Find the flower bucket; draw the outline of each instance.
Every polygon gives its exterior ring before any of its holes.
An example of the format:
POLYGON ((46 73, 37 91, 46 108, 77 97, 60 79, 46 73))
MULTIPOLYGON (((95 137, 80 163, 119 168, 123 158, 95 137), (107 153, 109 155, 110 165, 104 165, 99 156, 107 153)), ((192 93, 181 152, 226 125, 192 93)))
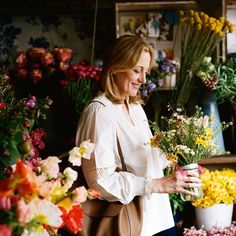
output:
MULTIPOLYGON (((200 186, 200 188, 198 187, 193 187, 195 188, 190 188, 188 189, 192 192, 195 192, 196 196, 186 195, 188 194, 183 194, 181 193, 180 195, 182 200, 185 201, 192 201, 198 199, 202 197, 202 190, 200 186)), ((191 163, 193 164, 189 164, 182 167, 183 171, 194 172, 198 174, 199 174, 199 170, 198 165, 197 163, 191 163)))
POLYGON ((198 228, 205 227, 203 228, 209 229, 213 227, 214 226, 221 228, 224 228, 230 226, 232 221, 233 209, 233 203, 229 204, 221 203, 220 204, 216 204, 210 207, 204 208, 195 208, 196 217, 197 225, 198 228))

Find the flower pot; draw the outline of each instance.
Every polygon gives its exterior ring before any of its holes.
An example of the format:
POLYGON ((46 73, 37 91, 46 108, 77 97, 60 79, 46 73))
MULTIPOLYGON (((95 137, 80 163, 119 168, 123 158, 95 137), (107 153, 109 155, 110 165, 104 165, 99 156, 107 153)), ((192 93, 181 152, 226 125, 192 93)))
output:
MULTIPOLYGON (((200 186, 200 188, 198 187, 193 187, 195 188, 191 188, 187 189, 190 190, 190 191, 195 193, 197 195, 193 196, 185 194, 180 194, 182 200, 185 201, 192 201, 198 199, 202 197, 202 190, 200 186)), ((197 163, 191 163, 193 164, 189 164, 182 167, 183 171, 186 171, 195 173, 199 174, 199 170, 198 165, 197 163)))
POLYGON ((213 227, 214 226, 221 228, 223 228, 227 227, 231 225, 233 210, 233 203, 229 204, 228 205, 224 203, 219 203, 221 204, 216 204, 210 207, 204 208, 195 208, 196 217, 197 225, 198 228, 205 227, 203 228, 209 229, 213 227))

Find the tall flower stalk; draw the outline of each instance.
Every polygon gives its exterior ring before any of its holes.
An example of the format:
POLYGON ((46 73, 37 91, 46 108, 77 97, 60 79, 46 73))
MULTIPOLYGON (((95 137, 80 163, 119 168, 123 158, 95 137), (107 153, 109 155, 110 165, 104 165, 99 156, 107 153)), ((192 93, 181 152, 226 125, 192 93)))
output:
POLYGON ((188 100, 192 90, 193 84, 193 76, 199 68, 204 58, 212 53, 216 47, 226 34, 233 31, 233 24, 226 19, 222 17, 218 19, 209 16, 203 12, 199 12, 191 10, 186 12, 182 11, 179 12, 179 17, 180 15, 178 30, 180 30, 181 53, 180 62, 179 78, 177 82, 177 90, 174 92, 173 101, 174 104, 181 107, 185 106, 188 100))

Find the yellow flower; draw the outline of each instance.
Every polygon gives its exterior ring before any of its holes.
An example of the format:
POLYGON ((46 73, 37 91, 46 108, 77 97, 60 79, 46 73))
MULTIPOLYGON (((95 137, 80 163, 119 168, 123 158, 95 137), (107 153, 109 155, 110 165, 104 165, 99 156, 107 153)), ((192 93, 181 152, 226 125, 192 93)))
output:
POLYGON ((202 183, 203 197, 200 199, 193 201, 192 203, 195 207, 206 208, 204 207, 209 207, 215 204, 220 203, 224 203, 228 204, 236 202, 236 172, 232 169, 215 170, 209 171, 208 169, 204 169, 206 170, 201 176, 202 183))

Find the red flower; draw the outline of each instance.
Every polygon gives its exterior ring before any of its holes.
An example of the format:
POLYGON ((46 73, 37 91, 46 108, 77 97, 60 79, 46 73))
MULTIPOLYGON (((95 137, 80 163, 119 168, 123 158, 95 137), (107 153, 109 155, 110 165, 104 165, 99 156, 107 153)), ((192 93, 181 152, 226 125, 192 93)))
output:
POLYGON ((82 208, 78 205, 74 205, 72 209, 67 213, 66 214, 64 209, 61 209, 63 213, 62 218, 65 226, 71 233, 75 234, 82 230, 83 222, 83 212, 82 208))
POLYGON ((3 108, 7 107, 7 103, 3 102, 0 102, 0 109, 3 108))

